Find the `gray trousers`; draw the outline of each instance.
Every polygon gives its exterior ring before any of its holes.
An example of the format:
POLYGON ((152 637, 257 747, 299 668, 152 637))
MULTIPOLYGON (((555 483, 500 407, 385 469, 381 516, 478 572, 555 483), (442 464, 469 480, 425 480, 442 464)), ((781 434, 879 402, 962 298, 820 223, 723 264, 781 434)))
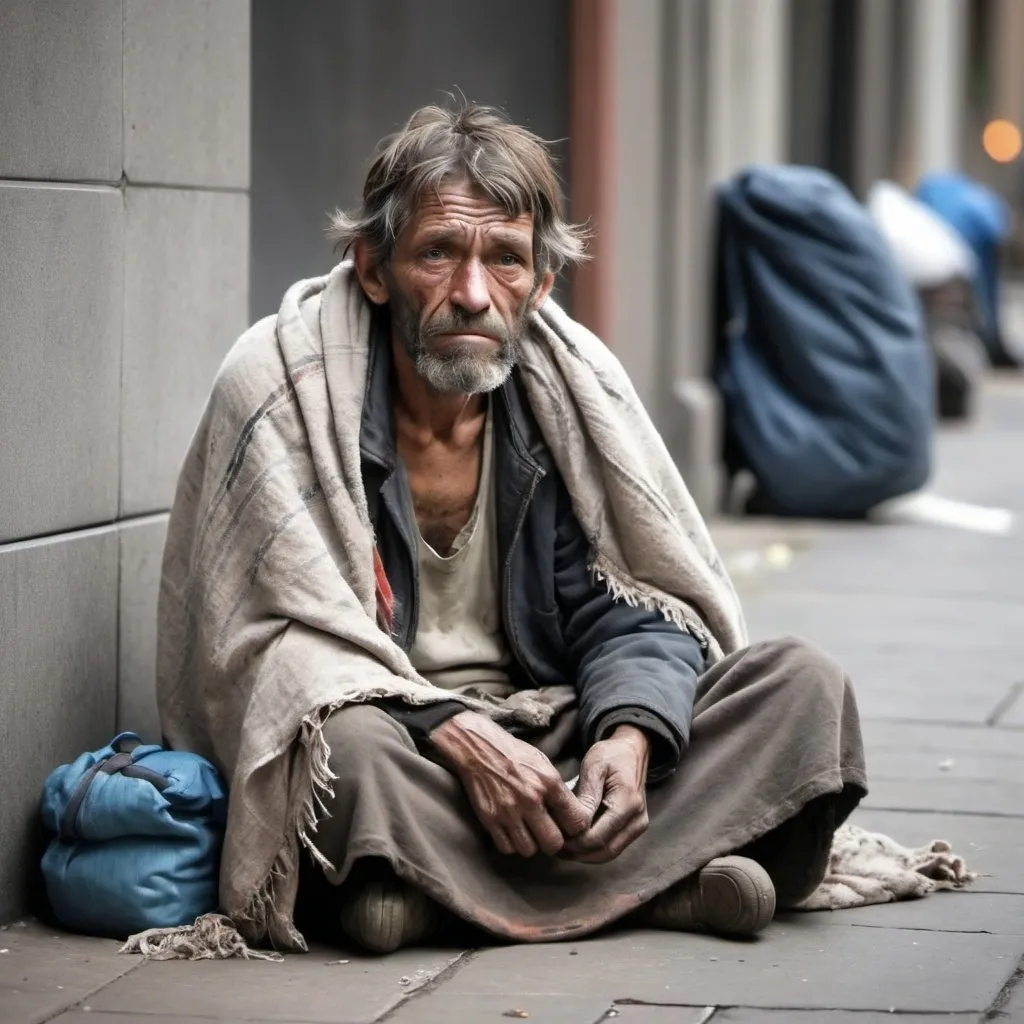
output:
MULTIPOLYGON (((648 790, 649 831, 608 865, 583 865, 539 855, 529 859, 499 854, 477 819, 456 776, 418 751, 407 731, 380 708, 354 705, 333 714, 324 727, 336 779, 328 817, 320 824, 315 843, 334 869, 318 872, 317 887, 343 885, 356 863, 384 865, 463 919, 505 939, 528 941, 563 939, 592 932, 624 916, 717 856, 738 852, 762 862, 774 881, 779 907, 793 905, 810 894, 824 878, 833 833, 867 791, 863 750, 854 693, 840 666, 806 641, 790 638, 751 646, 718 663, 700 678, 688 748, 675 774, 648 790)), ((564 719, 534 739, 568 778, 578 770, 578 734, 564 719)))

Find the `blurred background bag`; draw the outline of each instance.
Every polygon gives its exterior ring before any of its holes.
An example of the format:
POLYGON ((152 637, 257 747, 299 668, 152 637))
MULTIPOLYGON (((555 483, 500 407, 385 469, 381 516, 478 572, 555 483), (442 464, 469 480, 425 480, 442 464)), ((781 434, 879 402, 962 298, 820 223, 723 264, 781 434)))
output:
POLYGON ((952 173, 931 173, 923 177, 917 188, 917 197, 954 229, 965 241, 976 257, 976 272, 973 280, 980 317, 981 333, 991 365, 1001 367, 1017 367, 1021 362, 1005 345, 1000 318, 1000 278, 1002 250, 1012 230, 1012 216, 1008 204, 996 192, 962 174, 952 173))
POLYGON ((940 419, 965 419, 973 413, 989 359, 984 341, 975 285, 979 272, 976 254, 959 232, 925 204, 891 181, 879 181, 871 188, 866 205, 872 219, 891 247, 897 262, 915 290, 921 303, 926 331, 936 363, 937 406, 940 419))
POLYGON ((834 176, 816 169, 790 166, 752 166, 721 187, 718 194, 721 329, 715 376, 726 407, 727 463, 732 474, 747 469, 755 476, 758 490, 748 511, 815 517, 858 517, 881 501, 921 488, 930 475, 933 422, 933 363, 914 292, 866 211, 834 176))
POLYGON ((227 792, 214 766, 198 755, 142 744, 138 736, 125 731, 114 738, 109 745, 55 769, 44 783, 40 811, 44 826, 53 836, 41 865, 52 910, 62 925, 77 932, 121 938, 149 928, 179 926, 217 908, 219 860, 227 809, 227 792))

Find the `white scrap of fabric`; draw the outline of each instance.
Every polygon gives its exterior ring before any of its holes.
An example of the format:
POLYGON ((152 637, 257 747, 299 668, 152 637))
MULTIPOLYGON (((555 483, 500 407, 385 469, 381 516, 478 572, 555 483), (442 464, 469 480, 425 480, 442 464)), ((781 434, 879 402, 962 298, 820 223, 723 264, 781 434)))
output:
POLYGON ((914 849, 902 846, 888 836, 867 831, 857 826, 845 824, 835 834, 826 878, 810 897, 794 909, 801 910, 836 910, 922 897, 938 889, 961 889, 979 876, 968 868, 963 858, 955 854, 947 840, 938 840, 914 849))

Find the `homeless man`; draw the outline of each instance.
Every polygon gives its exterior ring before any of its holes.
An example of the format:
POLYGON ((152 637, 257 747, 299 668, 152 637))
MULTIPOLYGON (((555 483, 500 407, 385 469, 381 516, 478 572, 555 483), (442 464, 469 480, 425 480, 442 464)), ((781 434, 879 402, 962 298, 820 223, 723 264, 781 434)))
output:
POLYGON ((169 529, 161 594, 159 701, 167 741, 210 757, 233 784, 220 883, 222 907, 246 939, 285 949, 306 948, 293 913, 312 864, 337 938, 379 953, 427 939, 445 918, 460 918, 509 941, 576 938, 619 920, 663 928, 749 935, 815 890, 825 873, 832 835, 866 791, 855 697, 838 664, 794 638, 747 647, 738 601, 693 502, 621 367, 607 349, 548 298, 557 271, 582 257, 584 233, 566 219, 546 144, 487 107, 421 109, 377 152, 358 209, 334 215, 334 236, 351 257, 325 277, 293 285, 278 312, 247 331, 226 359, 182 472, 169 529))

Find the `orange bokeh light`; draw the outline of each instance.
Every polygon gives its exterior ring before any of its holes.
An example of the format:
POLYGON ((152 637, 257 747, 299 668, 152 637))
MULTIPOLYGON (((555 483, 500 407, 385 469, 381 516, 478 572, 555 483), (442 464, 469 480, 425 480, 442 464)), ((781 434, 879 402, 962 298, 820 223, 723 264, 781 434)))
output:
POLYGON ((1016 159, 1021 153, 1024 143, 1020 129, 1010 121, 1002 119, 997 119, 990 122, 985 126, 982 137, 983 147, 987 155, 994 161, 1000 163, 1008 163, 1016 159))

